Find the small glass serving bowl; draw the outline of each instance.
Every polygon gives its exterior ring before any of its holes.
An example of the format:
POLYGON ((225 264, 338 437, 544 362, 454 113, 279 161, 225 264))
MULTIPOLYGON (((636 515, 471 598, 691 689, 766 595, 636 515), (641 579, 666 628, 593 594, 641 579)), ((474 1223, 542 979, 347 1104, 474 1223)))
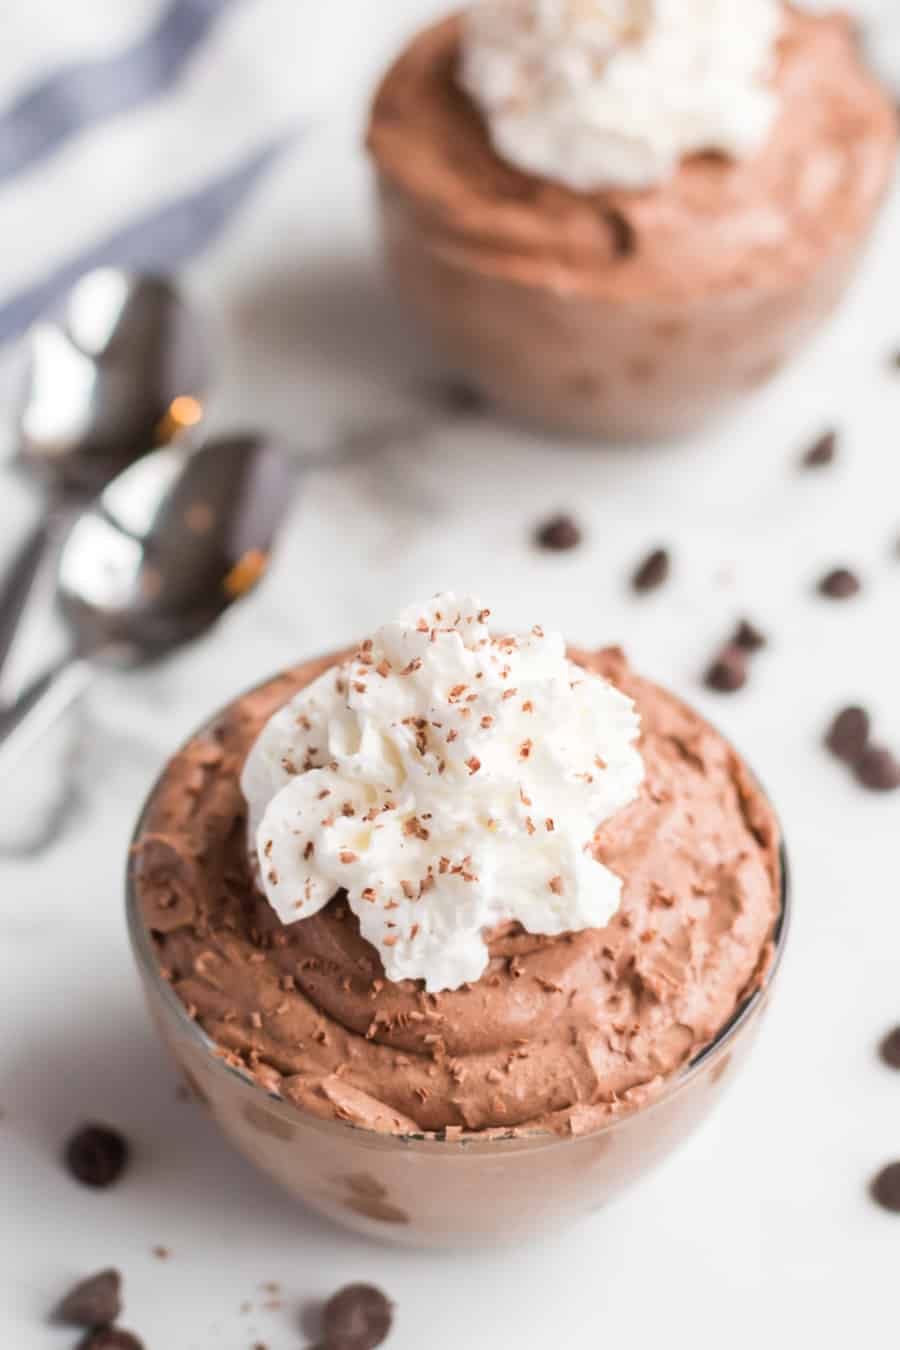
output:
MULTIPOLYGON (((319 1119, 272 1093, 226 1061, 220 1048, 189 1015, 171 986, 162 978, 153 942, 143 920, 137 894, 135 850, 131 848, 126 885, 127 920, 130 939, 153 1021, 193 1092, 237 1148, 285 1190, 335 1222, 375 1238, 414 1246, 451 1247, 513 1242, 537 1236, 595 1211, 670 1154, 708 1115, 749 1054, 780 968, 789 925, 789 888, 786 855, 781 855, 781 909, 775 933, 773 956, 759 986, 743 1001, 715 1038, 675 1075, 651 1103, 586 1134, 561 1136, 546 1130, 487 1138, 474 1133, 453 1138, 382 1134, 339 1121, 319 1119)), ((141 814, 132 843, 136 842, 155 799, 156 784, 141 814)))

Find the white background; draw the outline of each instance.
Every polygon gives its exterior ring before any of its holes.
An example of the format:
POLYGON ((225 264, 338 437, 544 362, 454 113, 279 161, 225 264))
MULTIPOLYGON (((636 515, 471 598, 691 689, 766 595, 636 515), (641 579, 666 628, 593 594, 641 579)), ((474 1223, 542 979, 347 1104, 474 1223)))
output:
MULTIPOLYGON (((52 845, 0 858, 0 1345, 16 1350, 62 1350, 76 1337, 44 1326, 45 1311, 72 1280, 110 1263, 125 1272, 127 1319, 153 1350, 294 1350, 304 1344, 298 1309, 350 1279, 381 1283, 397 1301, 396 1350, 499 1346, 530 1350, 685 1343, 706 1350, 755 1344, 896 1347, 900 1219, 876 1210, 865 1194, 871 1172, 900 1154, 900 1079, 877 1062, 877 1040, 900 1019, 900 798, 865 794, 819 745, 828 718, 848 699, 871 707, 881 736, 900 750, 900 562, 890 555, 900 531, 900 375, 889 362, 900 343, 900 198, 891 202, 861 280, 835 323, 800 363, 726 424, 681 447, 621 450, 573 445, 493 421, 459 421, 430 411, 417 392, 426 361, 383 285, 375 261, 368 171, 359 145, 365 97, 376 72, 410 26, 437 5, 320 0, 315 33, 293 42, 290 79, 272 51, 297 32, 297 8, 249 3, 224 36, 233 63, 264 61, 282 80, 258 119, 317 113, 311 133, 281 161, 227 235, 188 275, 190 290, 224 322, 219 419, 271 424, 321 465, 305 477, 271 578, 209 641, 150 673, 106 677, 85 709, 70 785, 49 752, 3 800, 6 833, 27 842, 26 797, 60 790, 68 806, 52 845), (695 700, 746 752, 771 790, 783 818, 794 870, 796 921, 781 986, 752 1063, 714 1118, 670 1165, 604 1213, 559 1237, 513 1252, 440 1255, 383 1248, 340 1232, 300 1211, 231 1151, 199 1109, 176 1099, 176 1081, 144 1014, 125 938, 120 887, 128 835, 143 795, 168 751, 210 710, 275 667, 351 640, 407 602, 445 587, 474 591, 509 624, 558 626, 579 643, 624 642, 638 667, 695 700), (135 1163, 117 1190, 97 1195, 75 1186, 57 1160, 66 1133, 92 1117, 117 1123, 135 1143, 135 1163), (745 613, 772 635, 745 692, 729 698, 705 692, 698 678, 715 645, 745 613), (583 548, 557 557, 533 550, 531 529, 552 508, 575 509, 587 531, 583 548), (674 577, 665 590, 637 600, 626 587, 631 567, 658 542, 673 549, 674 577), (814 595, 822 570, 845 562, 864 575, 864 594, 840 605, 814 595), (817 474, 797 470, 799 453, 831 424, 842 432, 839 463, 817 474), (265 1310, 264 1280, 282 1283, 284 1308, 265 1310), (358 447, 353 462, 329 467, 329 455, 349 441, 358 447), (173 1250, 167 1263, 152 1256, 156 1243, 173 1250)), ((219 93, 216 134, 237 145, 257 107, 219 93)), ((0 534, 19 529, 31 505, 25 489, 6 478, 0 500, 0 534)), ((146 116, 120 128, 122 144, 160 154, 146 116)), ((76 184, 89 150, 74 145, 52 172, 76 184)), ((70 234, 47 237, 61 257, 83 227, 73 206, 70 234)), ((182 100, 211 97, 202 66, 182 100)), ((41 16, 20 21, 23 42, 39 43, 41 16)), ((46 261, 36 246, 21 273, 39 276, 46 261)))

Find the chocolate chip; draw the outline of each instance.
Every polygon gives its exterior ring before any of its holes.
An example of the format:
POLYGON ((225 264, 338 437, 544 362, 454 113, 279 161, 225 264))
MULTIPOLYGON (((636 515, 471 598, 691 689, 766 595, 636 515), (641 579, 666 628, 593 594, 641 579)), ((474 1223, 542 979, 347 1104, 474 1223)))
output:
POLYGON ((826 745, 837 757, 851 764, 856 764, 867 745, 870 731, 870 718, 864 708, 850 705, 837 714, 830 726, 825 738, 826 745))
POLYGON ((875 745, 869 745, 862 751, 855 765, 857 778, 862 785, 873 791, 892 791, 900 788, 900 760, 887 748, 875 745))
POLYGON ((735 692, 746 684, 748 672, 746 652, 731 642, 724 647, 706 671, 705 682, 707 687, 718 692, 735 692))
POLYGON ((748 620, 742 620, 738 624, 731 641, 736 646, 747 652, 755 652, 767 646, 767 637, 748 620))
POLYGON ((823 467, 831 464, 836 458, 838 439, 836 431, 830 430, 822 435, 804 454, 802 462, 804 467, 812 468, 823 467))
POLYGON ((324 1350, 373 1350, 385 1340, 391 1328, 393 1311, 391 1303, 379 1289, 365 1284, 354 1284, 345 1287, 336 1293, 325 1306, 323 1313, 324 1350))
POLYGON ((636 249, 636 233, 634 227, 620 210, 614 208, 606 209, 605 218, 611 233, 614 253, 616 257, 622 258, 632 255, 636 249))
POLYGON ((72 1175, 84 1185, 95 1188, 104 1188, 112 1185, 117 1181, 127 1164, 129 1153, 128 1144, 119 1133, 104 1126, 89 1125, 80 1129, 69 1139, 65 1149, 65 1160, 72 1175))
POLYGON ((846 568, 835 568, 823 577, 819 584, 818 589, 821 594, 830 598, 839 599, 849 598, 857 594, 861 589, 861 583, 856 574, 846 568))
POLYGON ((114 1322, 121 1312, 121 1277, 119 1271, 109 1268, 75 1285, 58 1305, 53 1314, 53 1320, 76 1326, 94 1328, 114 1322))
POLYGON ((536 542, 542 548, 554 551, 564 551, 572 549, 578 546, 582 539, 581 531, 576 521, 569 514, 560 514, 550 518, 539 527, 536 533, 536 542))
POLYGON ((900 1025, 886 1035, 881 1042, 879 1048, 879 1056, 887 1066, 893 1069, 900 1070, 900 1025))
POLYGON ((90 1331, 79 1343, 77 1350, 145 1350, 144 1343, 134 1334, 126 1330, 114 1327, 105 1327, 90 1331))
POLYGON ((870 1193, 872 1197, 879 1205, 888 1210, 900 1214, 900 1162, 896 1162, 885 1167, 875 1176, 870 1185, 870 1193))
POLYGON ((664 584, 670 575, 671 567, 671 561, 669 553, 664 548, 658 548, 652 552, 639 564, 632 577, 632 588, 639 593, 644 593, 655 589, 664 584))
POLYGON ((434 399, 448 412, 466 417, 473 417, 484 413, 487 407, 487 400, 484 394, 476 387, 462 380, 451 379, 432 386, 434 399))

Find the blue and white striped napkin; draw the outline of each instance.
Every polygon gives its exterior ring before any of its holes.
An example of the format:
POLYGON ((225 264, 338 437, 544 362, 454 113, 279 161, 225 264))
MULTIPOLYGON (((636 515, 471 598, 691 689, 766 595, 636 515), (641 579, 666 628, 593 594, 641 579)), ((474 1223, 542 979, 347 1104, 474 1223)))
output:
POLYGON ((331 102, 353 70, 352 43, 341 61, 341 36, 355 7, 360 21, 374 16, 371 5, 317 0, 80 0, 76 6, 59 0, 28 0, 28 4, 7 7, 0 57, 0 215, 4 244, 0 257, 0 344, 17 335, 53 294, 86 268, 108 261, 175 270, 203 250, 254 191, 278 155, 331 102))

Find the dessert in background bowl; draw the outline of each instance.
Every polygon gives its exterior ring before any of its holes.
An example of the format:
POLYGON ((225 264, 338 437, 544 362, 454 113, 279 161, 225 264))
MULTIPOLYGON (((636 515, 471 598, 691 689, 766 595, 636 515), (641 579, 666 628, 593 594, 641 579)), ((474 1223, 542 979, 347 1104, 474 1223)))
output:
POLYGON ((683 434, 768 380, 830 313, 851 278, 892 175, 897 131, 894 103, 865 66, 851 21, 844 15, 814 16, 776 0, 479 0, 471 9, 421 32, 388 72, 374 101, 367 141, 377 169, 382 230, 388 262, 396 284, 450 363, 506 408, 576 433, 628 439, 683 434))
POLYGON ((710 1109, 752 1041, 784 944, 786 891, 777 823, 769 803, 736 752, 705 721, 665 690, 634 675, 620 650, 567 651, 561 638, 536 626, 528 635, 496 636, 478 603, 445 595, 381 628, 355 652, 305 663, 239 698, 176 753, 154 789, 137 828, 129 870, 129 924, 142 978, 159 1032, 228 1137, 285 1188, 341 1223, 394 1240, 437 1245, 512 1240, 589 1212, 668 1153, 710 1109))

